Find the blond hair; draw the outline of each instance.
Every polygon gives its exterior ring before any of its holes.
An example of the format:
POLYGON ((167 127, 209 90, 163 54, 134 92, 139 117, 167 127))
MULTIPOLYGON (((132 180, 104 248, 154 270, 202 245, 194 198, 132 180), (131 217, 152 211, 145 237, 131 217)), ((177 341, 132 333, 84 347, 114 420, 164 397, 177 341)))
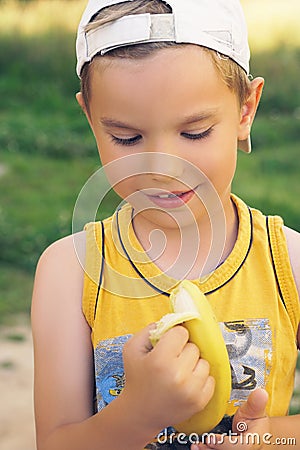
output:
MULTIPOLYGON (((127 15, 148 13, 157 14, 172 13, 171 7, 159 0, 134 0, 129 2, 128 1, 107 7, 102 10, 95 16, 90 24, 86 27, 86 31, 97 28, 127 15)), ((229 58, 219 54, 214 50, 209 49, 205 47, 201 47, 210 57, 217 71, 228 88, 236 93, 240 106, 244 104, 250 93, 250 82, 246 73, 239 65, 229 58)), ((129 45, 111 50, 106 56, 120 58, 139 59, 144 58, 161 49, 168 48, 174 46, 184 46, 192 44, 178 44, 174 42, 154 42, 148 43, 129 45)), ((95 65, 95 61, 101 61, 102 56, 96 55, 90 64, 85 64, 82 70, 81 75, 81 90, 87 111, 89 108, 89 103, 91 92, 90 83, 91 73, 95 65)))

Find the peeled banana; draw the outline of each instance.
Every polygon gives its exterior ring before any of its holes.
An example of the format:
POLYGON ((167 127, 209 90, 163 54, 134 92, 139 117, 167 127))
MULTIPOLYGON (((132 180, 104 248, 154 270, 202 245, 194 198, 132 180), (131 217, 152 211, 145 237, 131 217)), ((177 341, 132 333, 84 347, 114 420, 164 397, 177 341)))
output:
POLYGON ((189 331, 189 341, 197 345, 200 351, 201 358, 207 360, 210 366, 210 375, 214 377, 215 381, 215 388, 213 396, 205 408, 185 421, 174 426, 177 431, 182 432, 188 435, 192 433, 202 434, 210 431, 220 422, 224 415, 230 398, 231 386, 231 372, 229 359, 225 343, 219 326, 211 307, 204 294, 199 290, 197 286, 188 280, 184 280, 173 290, 170 296, 173 312, 163 316, 161 320, 157 322, 157 327, 150 332, 150 339, 153 346, 157 343, 161 336, 169 329, 176 325, 181 324, 189 331))

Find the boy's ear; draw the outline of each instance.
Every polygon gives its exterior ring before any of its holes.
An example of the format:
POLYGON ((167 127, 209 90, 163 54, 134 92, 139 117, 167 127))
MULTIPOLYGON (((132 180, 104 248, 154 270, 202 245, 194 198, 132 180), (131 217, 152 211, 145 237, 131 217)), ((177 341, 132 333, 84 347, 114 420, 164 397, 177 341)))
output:
POLYGON ((81 108, 85 115, 91 127, 91 124, 92 126, 89 114, 87 110, 87 109, 83 96, 81 92, 78 92, 76 95, 76 99, 81 108))
POLYGON ((241 140, 246 140, 250 134, 251 129, 259 103, 261 97, 264 84, 264 78, 258 77, 251 81, 250 94, 241 109, 241 115, 240 119, 238 139, 241 140))
POLYGON ((81 92, 77 92, 76 95, 76 99, 81 108, 86 115, 86 108, 82 93, 81 92))

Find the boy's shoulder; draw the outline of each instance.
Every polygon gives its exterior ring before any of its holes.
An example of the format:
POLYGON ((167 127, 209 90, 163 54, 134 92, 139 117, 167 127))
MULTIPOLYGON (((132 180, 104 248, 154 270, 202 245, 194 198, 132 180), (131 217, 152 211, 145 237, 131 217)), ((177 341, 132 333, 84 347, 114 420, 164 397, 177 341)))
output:
POLYGON ((59 257, 60 260, 76 256, 81 262, 83 257, 84 259, 85 253, 86 231, 84 230, 76 233, 71 234, 59 239, 51 244, 45 249, 40 258, 39 263, 46 259, 50 259, 54 257, 59 257))
POLYGON ((288 227, 284 226, 283 228, 287 242, 287 245, 291 264, 295 280, 299 295, 300 297, 300 233, 288 227))
POLYGON ((84 281, 84 267, 82 262, 85 258, 85 232, 81 232, 66 237, 59 240, 50 245, 42 254, 37 265, 34 282, 32 300, 31 313, 34 335, 38 336, 38 340, 45 343, 53 342, 53 330, 56 330, 56 342, 64 339, 67 332, 76 337, 79 333, 74 331, 74 327, 80 327, 81 332, 87 325, 82 313, 82 296, 84 281), (71 321, 68 319, 72 317, 71 321))
POLYGON ((37 266, 36 274, 41 278, 45 275, 48 279, 61 278, 65 279, 66 283, 71 282, 73 278, 83 277, 85 259, 86 231, 80 231, 80 232, 66 236, 54 242, 46 248, 40 257, 37 266))

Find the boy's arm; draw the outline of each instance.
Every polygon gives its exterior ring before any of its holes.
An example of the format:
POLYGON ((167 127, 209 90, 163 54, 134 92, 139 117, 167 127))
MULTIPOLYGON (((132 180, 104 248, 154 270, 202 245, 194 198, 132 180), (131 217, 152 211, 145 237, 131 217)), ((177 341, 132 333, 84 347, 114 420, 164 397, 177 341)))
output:
POLYGON ((79 235, 80 244, 76 249, 81 255, 76 255, 72 236, 61 240, 49 247, 41 257, 36 272, 32 306, 32 323, 34 343, 35 375, 35 409, 38 450, 115 450, 119 448, 123 450, 140 450, 164 428, 172 423, 180 422, 200 410, 207 404, 213 393, 214 383, 209 374, 209 368, 206 361, 199 359, 199 351, 195 345, 188 343, 188 332, 182 327, 178 326, 168 331, 154 349, 150 351, 149 326, 128 341, 124 350, 124 361, 126 377, 126 384, 122 393, 99 413, 93 415, 93 386, 94 382, 93 353, 91 343, 90 330, 82 313, 81 302, 83 283, 83 269, 79 261, 84 261, 85 232, 79 235))
POLYGON ((90 331, 81 311, 81 295, 83 287, 83 271, 75 253, 72 237, 67 237, 53 244, 44 252, 39 261, 36 272, 32 303, 32 324, 34 347, 34 388, 37 443, 39 448, 47 435, 59 425, 69 422, 79 422, 89 417, 92 413, 92 350, 90 342, 90 331))
MULTIPOLYGON (((298 292, 299 297, 300 299, 300 233, 287 227, 284 227, 284 232, 286 237, 289 255, 293 273, 298 292)), ((300 327, 299 325, 297 340, 298 344, 298 348, 300 348, 300 327)))
POLYGON ((76 245, 76 251, 83 255, 76 254, 72 236, 63 239, 50 246, 41 257, 36 272, 32 305, 32 324, 34 343, 35 375, 34 391, 35 397, 35 408, 38 450, 60 450, 64 449, 81 450, 85 448, 109 450, 119 448, 141 449, 154 435, 150 432, 145 436, 134 432, 138 426, 125 402, 121 398, 115 401, 100 414, 93 415, 93 356, 90 335, 91 331, 82 313, 81 304, 83 285, 83 269, 79 261, 84 261, 85 232, 80 234, 78 238, 82 245, 76 245), (126 446, 126 441, 130 442, 130 446, 126 446))
POLYGON ((289 255, 292 268, 296 284, 300 298, 300 233, 287 227, 284 227, 284 232, 286 237, 289 255))

